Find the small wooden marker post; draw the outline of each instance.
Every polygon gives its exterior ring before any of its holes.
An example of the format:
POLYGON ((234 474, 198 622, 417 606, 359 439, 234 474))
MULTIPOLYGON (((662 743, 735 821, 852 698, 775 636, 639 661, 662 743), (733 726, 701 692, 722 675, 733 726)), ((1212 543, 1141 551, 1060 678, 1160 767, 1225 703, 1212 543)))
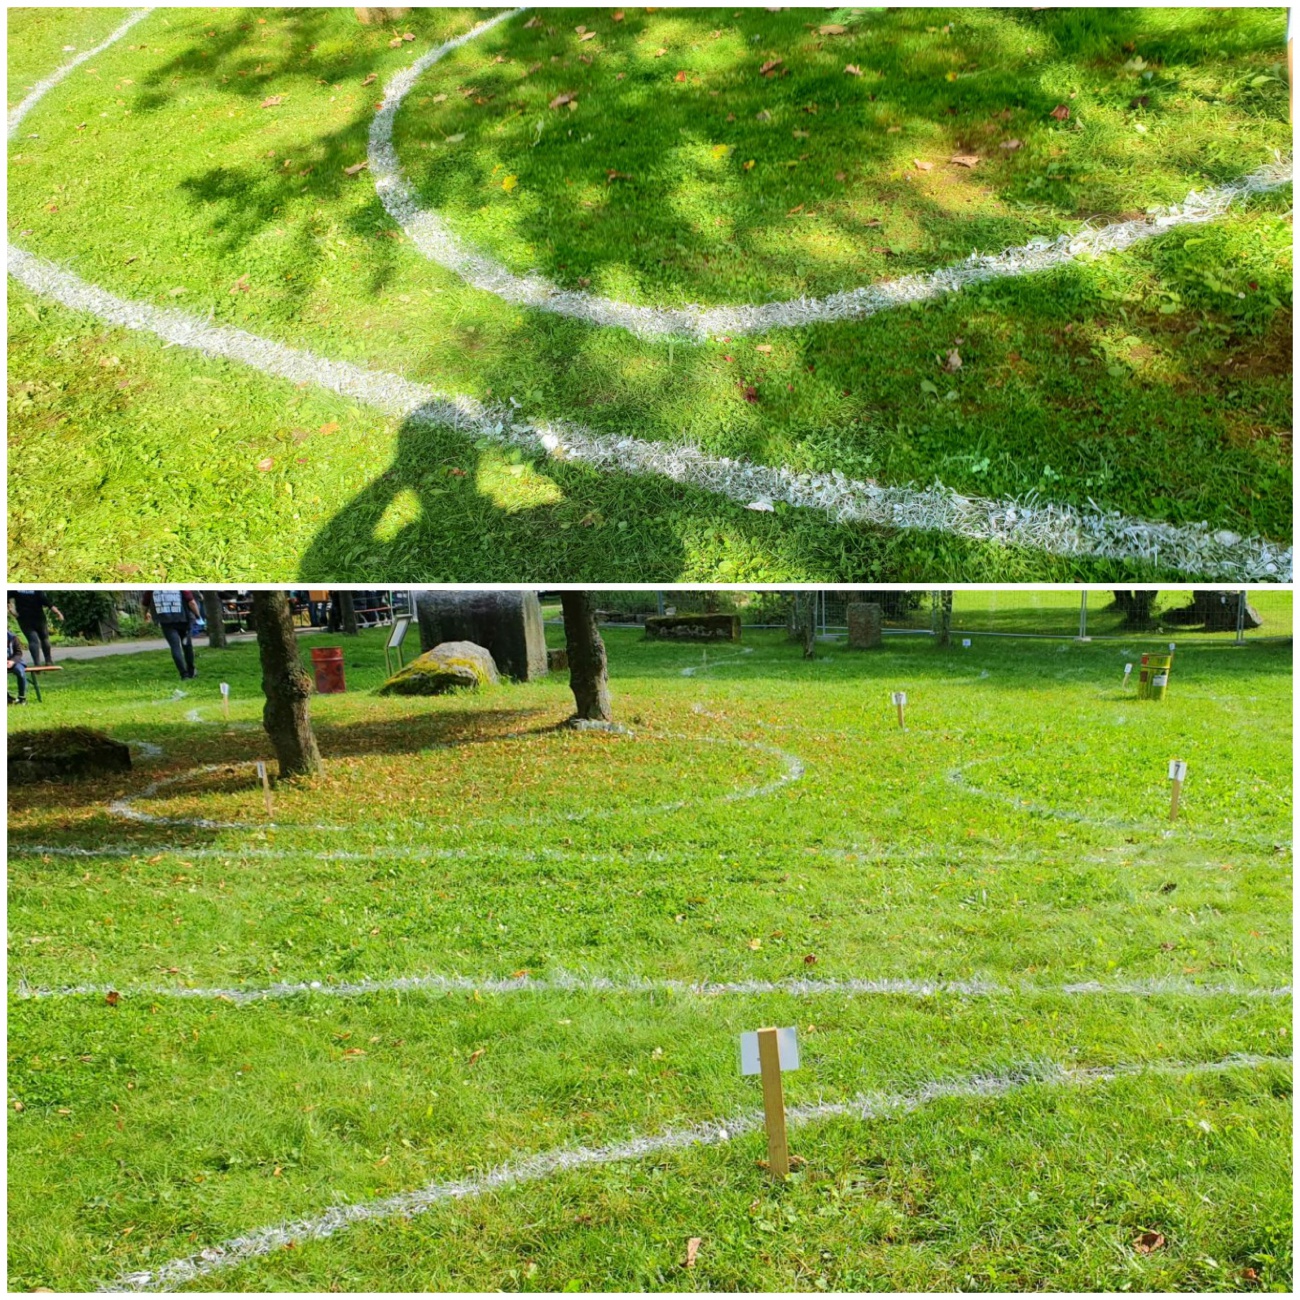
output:
POLYGON ((228 682, 221 682, 219 685, 222 698, 223 713, 224 721, 229 723, 229 703, 230 687, 228 682))
POLYGON ((905 709, 907 702, 907 696, 905 692, 893 692, 892 699, 897 708, 898 724, 900 729, 905 729, 905 709))
POLYGON ((1133 669, 1133 664, 1130 662, 1126 662, 1124 670, 1123 683, 1123 687, 1127 688, 1133 669))
POLYGON ((741 1074, 760 1074, 763 1090, 764 1118, 768 1141, 768 1171, 775 1177, 784 1178, 790 1172, 783 1089, 781 1078, 782 1070, 799 1069, 799 1056, 795 1028, 763 1028, 741 1036, 741 1074))
POLYGON ((263 788, 265 807, 268 818, 273 816, 272 796, 266 764, 259 760, 256 764, 257 775, 260 779, 263 788))
POLYGON ((1171 802, 1169 816, 1171 822, 1176 820, 1178 812, 1181 792, 1187 769, 1186 761, 1171 760, 1169 764, 1169 778, 1172 784, 1171 802))

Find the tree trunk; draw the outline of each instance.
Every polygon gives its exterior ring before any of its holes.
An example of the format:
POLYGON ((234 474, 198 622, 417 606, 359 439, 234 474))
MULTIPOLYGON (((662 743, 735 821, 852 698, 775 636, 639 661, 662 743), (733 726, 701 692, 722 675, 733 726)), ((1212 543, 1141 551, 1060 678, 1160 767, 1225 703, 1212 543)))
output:
POLYGON ((939 591, 938 645, 945 646, 950 645, 953 605, 953 591, 949 589, 939 591))
POLYGON ((353 636, 358 635, 358 625, 354 594, 350 591, 341 591, 334 594, 339 603, 342 633, 346 635, 353 636))
POLYGON ((604 722, 612 722, 612 710, 608 686, 606 650, 598 630, 590 592, 562 592, 561 596, 567 652, 570 671, 570 686, 575 698, 576 718, 604 722))
POLYGON ((1154 622, 1154 609, 1160 593, 1148 590, 1113 590, 1115 606, 1125 614, 1124 627, 1131 630, 1147 630, 1154 622))
POLYGON ((201 593, 208 634, 209 648, 227 648, 227 639, 224 623, 224 608, 218 591, 206 590, 201 593))
POLYGON ((794 594, 795 636, 802 644, 803 659, 808 660, 815 659, 817 591, 802 591, 794 594))
POLYGON ((281 777, 316 774, 321 770, 321 760, 310 721, 309 704, 311 681, 301 662, 286 592, 280 591, 255 591, 252 596, 266 700, 263 715, 264 727, 275 748, 281 777))

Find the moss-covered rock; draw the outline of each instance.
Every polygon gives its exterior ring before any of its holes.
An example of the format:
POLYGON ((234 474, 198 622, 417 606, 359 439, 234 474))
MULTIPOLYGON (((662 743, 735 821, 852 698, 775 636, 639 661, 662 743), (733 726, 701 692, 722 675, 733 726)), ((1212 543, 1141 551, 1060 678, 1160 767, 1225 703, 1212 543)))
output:
POLYGON ((8 780, 12 785, 42 781, 57 781, 131 770, 131 760, 128 746, 88 727, 67 728, 11 733, 8 738, 8 780))
POLYGON ((380 694, 435 695, 458 689, 476 690, 484 686, 497 684, 500 680, 496 665, 490 653, 483 647, 467 641, 444 642, 418 657, 388 680, 380 689, 380 694))

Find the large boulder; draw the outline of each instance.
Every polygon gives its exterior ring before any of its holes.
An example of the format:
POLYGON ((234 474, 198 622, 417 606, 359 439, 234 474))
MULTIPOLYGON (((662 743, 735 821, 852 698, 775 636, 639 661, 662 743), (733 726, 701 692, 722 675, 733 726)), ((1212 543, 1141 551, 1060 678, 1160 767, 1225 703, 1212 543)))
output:
POLYGON ((82 727, 10 733, 8 740, 8 779, 11 785, 48 781, 61 781, 131 770, 130 747, 99 732, 82 727))
POLYGON ((380 688, 380 694, 435 695, 458 689, 476 690, 484 686, 499 684, 500 678, 493 657, 484 647, 464 640, 443 643, 424 653, 405 666, 380 688))
POLYGON ((534 591, 422 591, 417 594, 416 602, 421 648, 426 651, 447 642, 466 641, 487 648, 501 673, 518 681, 527 681, 547 675, 547 659, 545 634, 538 597, 534 591))

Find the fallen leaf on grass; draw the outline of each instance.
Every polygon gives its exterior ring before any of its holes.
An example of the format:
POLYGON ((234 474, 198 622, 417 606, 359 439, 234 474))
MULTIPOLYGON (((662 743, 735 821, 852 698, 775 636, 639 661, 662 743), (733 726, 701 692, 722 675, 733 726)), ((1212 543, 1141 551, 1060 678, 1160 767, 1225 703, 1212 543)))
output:
POLYGON ((622 22, 625 16, 623 11, 615 11, 612 15, 612 20, 615 22, 622 22))
POLYGON ((401 46, 402 42, 402 38, 399 36, 392 39, 388 42, 389 48, 397 48, 401 46))
POLYGON ((862 76, 861 70, 857 65, 849 64, 845 66, 844 71, 847 75, 858 76, 862 76))
POLYGON ((357 175, 360 171, 368 168, 368 159, 343 169, 344 175, 353 176, 357 175))
POLYGON ((812 965, 816 964, 818 959, 815 954, 807 954, 803 960, 805 965, 812 965))
POLYGON ((1059 121, 1064 121, 1069 119, 1071 113, 1067 105, 1058 105, 1051 111, 1050 116, 1059 121))
POLYGON ((269 456, 257 462, 257 469, 261 472, 268 472, 274 467, 274 458, 269 456))
POLYGON ((459 143, 465 139, 465 133, 457 133, 445 137, 444 142, 447 143, 459 143))
POLYGON ((769 77, 775 75, 777 69, 783 65, 785 60, 778 58, 765 62, 760 68, 760 75, 769 77))
POLYGON ((804 210, 804 204, 800 204, 788 210, 786 215, 789 216, 795 215, 804 210))
POLYGON ((550 102, 549 107, 552 109, 557 109, 565 105, 576 101, 576 93, 572 92, 565 92, 558 95, 550 102))
POLYGON ((247 281, 247 274, 240 276, 238 280, 232 286, 229 292, 233 294, 236 293, 246 293, 250 291, 250 286, 247 281))
POLYGON ((675 82, 682 83, 686 82, 687 78, 687 73, 683 70, 676 73, 674 78, 675 82))
POLYGON ((472 1052, 468 1060, 468 1065, 473 1066, 483 1055, 486 1049, 480 1048, 472 1052))
POLYGON ((834 179, 838 182, 845 182, 847 179, 847 172, 839 171, 834 174, 834 179))
POLYGON ((1134 1249, 1143 1254, 1149 1254, 1156 1250, 1163 1248, 1167 1244, 1164 1235, 1158 1232, 1148 1230, 1140 1234, 1133 1242, 1134 1249))
POLYGON ((506 193, 511 191, 517 186, 517 176, 513 175, 507 175, 502 182, 502 188, 506 193))
POLYGON ((609 169, 607 172, 607 185, 616 180, 627 179, 632 179, 631 174, 623 173, 615 169, 609 169))
POLYGON ((763 353, 771 353, 773 349, 772 345, 756 345, 756 351, 763 353))
POLYGON ((688 1239, 686 1255, 684 1266, 689 1269, 694 1267, 702 1239, 696 1237, 688 1239))
POLYGON ((934 164, 930 162, 914 159, 914 164, 917 170, 927 172, 933 169, 934 164))
POLYGON ((340 426, 337 422, 328 422, 320 426, 319 433, 327 435, 337 432, 340 426))
POLYGON ((1005 151, 1014 151, 1023 147, 1023 142, 1018 139, 1013 139, 1003 142, 998 146, 1005 151))
POLYGON ((120 994, 115 991, 109 991, 105 997, 106 1004, 114 1007, 118 1005, 120 1001, 120 994))
POLYGON ((954 164, 968 168, 973 168, 982 160, 976 155, 966 155, 958 154, 951 157, 950 162, 954 164))
POLYGON ((761 939, 755 938, 749 941, 748 944, 749 949, 757 951, 762 947, 762 943, 761 939))
POLYGON ((581 43, 594 38, 597 34, 594 32, 584 32, 579 38, 581 43))
POLYGON ((358 1047, 349 1047, 344 1050, 343 1055, 346 1057, 357 1057, 366 1055, 366 1050, 358 1047))
POLYGON ((12 1108, 16 1111, 21 1112, 24 1108, 24 1103, 20 1100, 15 1100, 12 1104, 12 1108))
POLYGON ((373 83, 377 78, 377 73, 373 72, 367 75, 361 84, 364 87, 373 83))
POLYGON ((260 105, 262 109, 279 106, 283 101, 283 96, 275 95, 265 99, 260 105))
POLYGON ((748 171, 753 169, 755 165, 755 160, 751 159, 746 161, 743 165, 743 170, 748 171))
POLYGON ((809 138, 810 134, 808 131, 799 129, 793 129, 792 134, 793 138, 798 139, 805 139, 809 138))
POLYGON ((658 58, 662 57, 668 53, 667 48, 661 48, 656 50, 653 56, 654 58, 658 58))
POLYGON ((535 15, 522 25, 526 29, 531 29, 541 26, 541 21, 540 17, 535 15))
POLYGON ((818 27, 818 34, 824 36, 829 36, 845 34, 847 30, 845 26, 838 24, 828 24, 818 27))
POLYGON ((898 125, 887 127, 887 134, 901 133, 902 127, 898 125))
POLYGON ((1141 107, 1147 107, 1150 101, 1148 96, 1142 95, 1136 97, 1130 101, 1129 108, 1134 109, 1141 107))
POLYGON ((958 350, 955 348, 949 351, 944 367, 944 369, 950 372, 956 372, 962 368, 962 360, 958 350))

